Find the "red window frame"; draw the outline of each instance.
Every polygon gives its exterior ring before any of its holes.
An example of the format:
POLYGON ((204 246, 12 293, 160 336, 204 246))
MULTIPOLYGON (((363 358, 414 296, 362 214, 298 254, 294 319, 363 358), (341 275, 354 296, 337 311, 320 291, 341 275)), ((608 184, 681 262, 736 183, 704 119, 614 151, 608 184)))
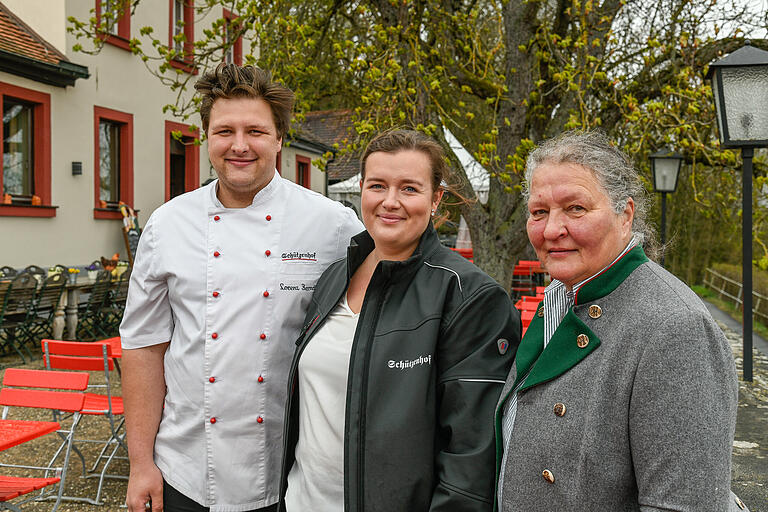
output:
MULTIPOLYGON (((101 39, 105 42, 125 50, 130 51, 131 27, 131 7, 130 0, 123 0, 123 13, 117 22, 117 34, 113 34, 104 32, 100 35, 101 39)), ((95 15, 97 20, 97 24, 101 25, 101 5, 103 0, 95 0, 95 15)))
MULTIPOLYGON (((183 55, 181 58, 177 57, 169 62, 170 66, 190 74, 197 74, 197 68, 193 66, 194 46, 194 11, 193 0, 184 0, 183 18, 184 24, 183 31, 186 39, 183 45, 183 55)), ((175 49, 174 33, 175 35, 174 18, 174 8, 175 0, 169 0, 169 38, 168 49, 175 49)))
POLYGON ((94 182, 94 219, 122 219, 122 214, 118 209, 100 207, 100 177, 99 173, 100 151, 99 126, 102 119, 120 124, 120 160, 119 181, 120 187, 119 200, 133 207, 134 192, 133 187, 134 176, 133 163, 133 118, 132 114, 94 105, 94 162, 93 166, 94 182))
MULTIPOLYGON (((33 156, 33 168, 34 194, 40 197, 42 205, 36 206, 0 204, 0 216, 37 217, 56 217, 56 207, 51 205, 51 103, 49 94, 5 83, 0 82, 0 115, 2 111, 3 97, 8 96, 34 105, 33 116, 33 135, 34 139, 33 156)), ((2 197, 3 183, 3 174, 2 169, 0 165, 0 200, 2 197)), ((2 151, 2 130, 0 130, 0 158, 2 151)))
POLYGON ((195 139, 199 140, 199 129, 191 130, 191 125, 170 121, 165 121, 164 137, 165 141, 165 201, 170 200, 170 184, 171 180, 170 171, 171 160, 170 155, 171 145, 170 138, 173 131, 181 131, 185 144, 185 192, 198 188, 199 184, 199 145, 192 143, 195 139))
MULTIPOLYGON (((239 36, 232 46, 233 61, 237 66, 242 66, 243 58, 243 45, 242 36, 239 36)), ((238 30, 239 26, 234 21, 239 17, 224 7, 223 12, 223 17, 226 21, 226 23, 224 35, 226 35, 230 26, 234 30, 238 30)), ((226 56, 224 56, 221 61, 225 61, 226 56)))
POLYGON ((301 185, 306 188, 311 189, 311 159, 307 157, 299 155, 296 155, 296 183, 301 185), (307 164, 305 175, 305 183, 301 183, 302 180, 300 180, 301 168, 300 164, 307 164))

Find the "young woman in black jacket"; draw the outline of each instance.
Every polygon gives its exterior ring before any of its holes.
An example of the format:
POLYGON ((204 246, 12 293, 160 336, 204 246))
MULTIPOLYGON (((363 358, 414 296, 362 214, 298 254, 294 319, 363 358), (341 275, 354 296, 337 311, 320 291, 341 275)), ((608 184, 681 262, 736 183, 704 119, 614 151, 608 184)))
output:
POLYGON ((431 220, 443 195, 442 182, 448 166, 440 144, 416 131, 397 130, 378 135, 367 147, 361 163, 362 217, 367 230, 353 238, 346 258, 331 265, 318 281, 291 367, 285 434, 281 509, 288 512, 319 511, 349 512, 400 511, 491 511, 493 502, 496 444, 493 431, 493 411, 520 339, 521 321, 505 289, 471 263, 440 244, 431 220))

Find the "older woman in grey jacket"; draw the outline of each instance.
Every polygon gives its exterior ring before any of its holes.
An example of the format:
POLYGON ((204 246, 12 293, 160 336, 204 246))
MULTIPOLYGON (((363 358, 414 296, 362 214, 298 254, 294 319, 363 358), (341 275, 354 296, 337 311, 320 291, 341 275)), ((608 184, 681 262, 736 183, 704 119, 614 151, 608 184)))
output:
POLYGON ((603 134, 570 132, 539 146, 528 158, 526 175, 529 216, 526 230, 539 258, 554 280, 546 289, 544 301, 522 341, 496 410, 497 458, 497 506, 502 512, 569 511, 724 511, 744 505, 730 494, 731 452, 737 405, 736 369, 728 343, 700 300, 686 285, 646 257, 642 247, 644 207, 642 186, 629 160, 603 134))

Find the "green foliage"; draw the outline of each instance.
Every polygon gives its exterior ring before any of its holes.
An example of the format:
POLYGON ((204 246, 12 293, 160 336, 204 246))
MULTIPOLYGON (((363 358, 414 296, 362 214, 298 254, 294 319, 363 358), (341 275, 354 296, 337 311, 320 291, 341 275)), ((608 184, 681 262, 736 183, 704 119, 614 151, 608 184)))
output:
MULTIPOLYGON (((470 201, 458 207, 467 220, 475 245, 475 262, 504 284, 510 284, 512 265, 528 249, 521 186, 526 156, 538 141, 572 128, 602 128, 628 152, 650 185, 648 155, 666 143, 685 155, 686 163, 677 193, 669 197, 670 250, 666 262, 690 283, 711 260, 725 260, 737 251, 740 189, 738 153, 718 147, 711 91, 703 79, 708 63, 742 45, 745 30, 765 22, 753 6, 734 0, 699 2, 695 0, 584 0, 420 0, 409 2, 402 0, 195 0, 196 19, 213 19, 202 38, 179 53, 149 27, 142 27, 131 48, 162 81, 178 93, 177 102, 167 110, 185 119, 196 111, 198 104, 182 94, 196 78, 169 65, 175 58, 191 58, 195 67, 210 68, 221 60, 222 52, 240 35, 246 34, 245 61, 269 69, 297 93, 297 119, 310 110, 348 108, 353 111, 354 130, 346 150, 357 150, 378 131, 396 126, 412 126, 445 142, 441 128, 446 126, 491 174, 488 203, 479 203, 463 171, 454 159, 451 184, 470 201), (222 5, 240 16, 234 21, 219 19, 222 5)), ((756 158, 755 243, 768 263, 768 189, 765 159, 756 158)), ((70 32, 93 46, 81 51, 100 51, 99 26, 94 16, 88 20, 70 20, 70 32)), ((659 209, 651 208, 651 222, 657 224, 659 209)), ((132 10, 143 0, 132 0, 132 10)))

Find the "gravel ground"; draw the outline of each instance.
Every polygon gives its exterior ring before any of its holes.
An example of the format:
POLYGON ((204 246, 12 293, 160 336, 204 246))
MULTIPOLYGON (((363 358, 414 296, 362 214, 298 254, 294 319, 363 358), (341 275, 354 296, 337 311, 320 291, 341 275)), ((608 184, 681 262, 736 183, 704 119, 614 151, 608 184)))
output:
MULTIPOLYGON (((768 357, 755 350, 753 383, 740 382, 737 427, 734 444, 732 488, 754 512, 768 511, 768 357)), ((44 465, 58 446, 58 436, 51 434, 0 453, 0 462, 33 465, 44 465)), ((59 512, 91 512, 120 511, 124 501, 127 480, 106 479, 102 491, 103 506, 63 501, 59 512)), ((77 496, 95 496, 98 483, 98 478, 83 478, 81 461, 73 454, 70 462, 65 494, 77 496)), ((78 428, 79 438, 106 439, 110 433, 107 421, 100 417, 84 417, 78 428)), ((13 408, 7 418, 51 421, 50 411, 13 408)), ((720 323, 732 347, 739 375, 742 371, 741 336, 720 323)), ((41 359, 23 365, 17 356, 0 357, 0 369, 11 367, 37 369, 43 368, 41 359)), ((25 512, 50 512, 53 502, 29 502, 22 507, 25 512)), ((109 473, 128 475, 128 460, 114 460, 109 473)), ((90 443, 84 445, 82 450, 88 462, 93 462, 100 447, 90 443)), ((112 383, 114 395, 120 395, 120 383, 118 375, 113 371, 112 383)), ((39 473, 19 472, 4 468, 2 473, 29 476, 40 476, 39 473)), ((92 374, 90 383, 104 383, 103 375, 92 374)))

